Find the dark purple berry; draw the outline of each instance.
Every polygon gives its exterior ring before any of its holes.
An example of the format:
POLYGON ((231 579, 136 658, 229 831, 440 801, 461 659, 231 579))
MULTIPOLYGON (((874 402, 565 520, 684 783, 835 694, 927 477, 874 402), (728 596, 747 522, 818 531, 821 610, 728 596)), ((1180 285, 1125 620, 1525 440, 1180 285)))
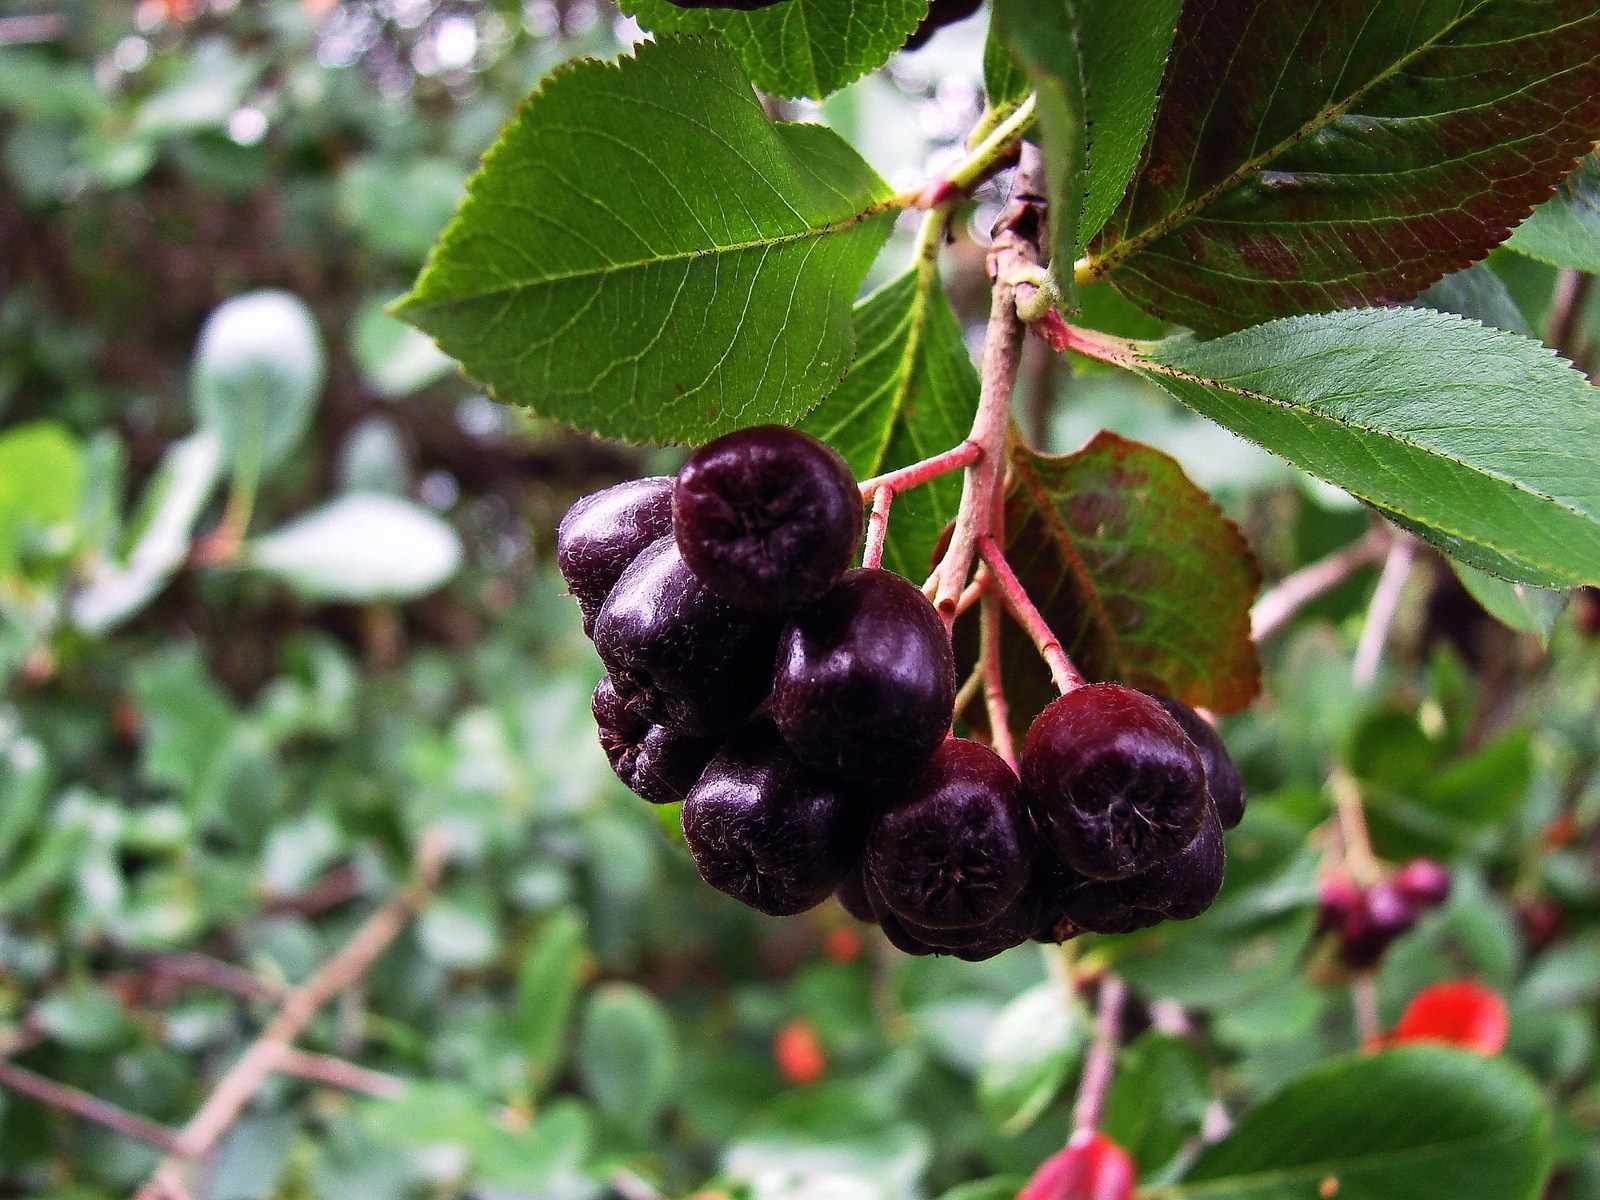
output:
POLYGON ((795 615, 780 639, 771 704, 779 728, 802 761, 854 782, 904 780, 918 769, 939 746, 950 726, 955 692, 953 653, 945 627, 933 606, 913 583, 879 568, 850 570, 822 600, 795 615))
POLYGON ((1209 908, 1221 891, 1225 870, 1225 849, 1222 826, 1214 809, 1208 809, 1201 831, 1184 850, 1141 873, 1112 885, 1120 889, 1126 902, 1133 907, 1160 913, 1165 919, 1188 920, 1199 916, 1209 908))
POLYGON ((672 532, 671 500, 673 481, 670 477, 654 477, 625 482, 584 497, 568 510, 557 530, 557 564, 581 610, 585 634, 592 634, 595 618, 620 576, 646 546, 672 532))
POLYGON ((1168 713, 1150 696, 1119 685, 1101 683, 1079 687, 1049 704, 1029 728, 1020 763, 1025 800, 1045 841, 1065 863, 1087 877, 1106 880, 1125 878, 1183 850, 1198 834, 1209 805, 1204 766, 1192 742, 1168 713))
POLYGON ((646 548, 621 576, 594 623, 594 643, 618 693, 648 721, 691 736, 707 736, 730 729, 749 717, 769 691, 778 626, 772 619, 737 610, 704 587, 682 561, 672 538, 661 538, 646 548))
POLYGON ((906 796, 879 816, 868 839, 865 865, 887 905, 902 919, 921 926, 946 929, 981 925, 994 919, 1016 899, 1027 879, 1033 844, 1019 800, 1019 782, 1011 769, 993 750, 965 738, 946 739, 915 777, 906 796))
POLYGON ((891 945, 905 954, 920 957, 936 953, 935 948, 912 932, 909 926, 898 917, 887 905, 873 884, 869 874, 862 872, 863 890, 873 914, 873 919, 891 945))
POLYGON ((1450 869, 1437 861, 1425 858, 1415 858, 1403 864, 1393 877, 1394 886, 1418 907, 1431 908, 1441 905, 1448 899, 1452 884, 1450 869))
POLYGON ((672 496, 674 534, 685 562, 710 589, 740 608, 769 613, 791 612, 821 598, 851 564, 861 542, 864 512, 857 483, 839 453, 809 434, 782 426, 768 425, 737 430, 696 450, 679 472, 672 496))
POLYGON ((845 911, 853 918, 864 923, 875 924, 878 920, 872 908, 863 876, 864 868, 859 866, 847 874, 836 891, 835 897, 845 911))
POLYGON ((1236 827, 1244 815, 1246 796, 1240 774, 1215 727, 1192 709, 1173 698, 1153 695, 1191 739, 1200 755, 1206 774, 1207 786, 1224 830, 1236 827))
POLYGON ((598 726, 600 743, 616 775, 636 794, 653 803, 674 803, 684 799, 718 749, 716 739, 687 737, 645 720, 617 693, 608 675, 597 684, 592 701, 592 710, 598 726))
POLYGON ((1317 916, 1313 935, 1343 930, 1352 913, 1359 911, 1363 901, 1363 893, 1354 881, 1344 876, 1330 876, 1322 881, 1319 888, 1317 916))
POLYGON ((1342 957, 1351 967, 1366 968, 1375 965, 1392 942, 1415 925, 1418 915, 1416 904, 1401 892, 1391 880, 1383 880, 1365 891, 1360 906, 1348 913, 1341 931, 1340 945, 1342 957))
POLYGON ((770 916, 793 915, 815 906, 834 892, 859 860, 865 824, 861 804, 801 765, 768 722, 757 720, 735 734, 711 762, 683 804, 682 829, 700 875, 711 886, 770 916))

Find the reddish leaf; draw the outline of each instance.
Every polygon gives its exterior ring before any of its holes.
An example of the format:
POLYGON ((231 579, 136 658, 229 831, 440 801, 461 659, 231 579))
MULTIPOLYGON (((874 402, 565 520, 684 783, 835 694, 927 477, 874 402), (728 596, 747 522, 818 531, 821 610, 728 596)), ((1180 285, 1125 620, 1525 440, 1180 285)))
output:
MULTIPOLYGON (((1167 454, 1110 432, 1101 432, 1076 453, 1058 458, 1017 451, 1005 511, 1006 553, 1026 588, 1080 670, 1092 681, 1114 680, 1219 711, 1242 709, 1258 694, 1259 668, 1249 630, 1249 608, 1260 582, 1257 564, 1241 532, 1167 454)), ((1005 683, 1018 722, 1024 726, 1054 694, 1042 664, 1027 637, 1008 622, 1003 650, 1005 683)))
POLYGON ((1482 257, 1561 182, 1600 130, 1600 14, 1592 0, 1458 0, 1422 5, 1413 0, 1212 0, 1185 5, 1145 158, 1117 213, 1091 249, 1091 264, 1144 309, 1208 335, 1283 315, 1407 301, 1435 280, 1482 257))

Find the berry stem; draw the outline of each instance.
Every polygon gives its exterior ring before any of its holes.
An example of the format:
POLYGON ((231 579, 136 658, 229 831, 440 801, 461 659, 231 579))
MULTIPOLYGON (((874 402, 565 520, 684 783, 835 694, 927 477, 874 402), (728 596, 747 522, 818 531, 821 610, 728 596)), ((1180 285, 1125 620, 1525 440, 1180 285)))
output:
POLYGON ((1059 692, 1064 694, 1084 685, 1086 681, 1071 662, 1062 645, 1030 598, 992 535, 985 533, 979 540, 979 550, 992 575, 995 587, 1013 616, 1028 634, 1049 668, 1053 682, 1059 692))
POLYGON ((1345 864, 1352 877, 1365 889, 1378 882, 1383 874, 1382 867, 1373 850, 1365 817, 1362 793, 1356 780, 1341 768, 1336 768, 1330 776, 1327 786, 1332 795, 1339 824, 1345 864))
POLYGON ((1094 1038, 1086 1058, 1073 1113, 1074 1137, 1096 1132, 1101 1122, 1107 1093, 1114 1075, 1126 989, 1120 977, 1108 971, 1102 978, 1098 997, 1094 1038))
POLYGON ((863 567, 875 569, 881 565, 887 533, 890 509, 896 493, 891 486, 879 486, 873 496, 873 504, 868 516, 867 529, 862 563, 863 567))
POLYGON ((1351 992, 1360 1041, 1364 1049, 1374 1050, 1381 1046, 1383 1034, 1379 1010, 1375 972, 1369 969, 1358 972, 1351 981, 1351 992))
POLYGON ((1015 746, 1011 731, 1009 705, 1003 685, 1001 656, 1000 600, 993 588, 984 589, 980 602, 980 660, 991 745, 995 752, 1016 772, 1018 766, 1015 746))
POLYGON ((980 458, 984 450, 975 442, 968 439, 949 450, 912 464, 863 481, 860 486, 864 499, 886 489, 896 494, 967 466, 980 458))
POLYGON ((1341 584, 1359 570, 1380 561, 1393 539, 1388 525, 1378 524, 1364 537, 1288 575, 1260 596, 1251 610, 1252 637, 1258 644, 1285 628, 1302 607, 1341 584))
POLYGON ((1358 688, 1365 689, 1375 680, 1386 642, 1417 554, 1416 539, 1400 533, 1391 544, 1363 626, 1352 670, 1352 680, 1358 688))

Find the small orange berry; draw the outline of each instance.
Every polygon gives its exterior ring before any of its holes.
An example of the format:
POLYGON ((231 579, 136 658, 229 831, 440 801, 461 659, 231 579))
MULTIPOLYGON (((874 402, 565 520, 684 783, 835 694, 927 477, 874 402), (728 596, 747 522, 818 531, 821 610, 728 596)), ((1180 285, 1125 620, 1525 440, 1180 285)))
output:
POLYGON ((826 1074, 828 1064, 825 1052, 811 1024, 802 1018, 788 1021, 779 1029, 774 1039, 773 1054, 780 1073, 787 1082, 795 1086, 805 1086, 817 1082, 826 1074))

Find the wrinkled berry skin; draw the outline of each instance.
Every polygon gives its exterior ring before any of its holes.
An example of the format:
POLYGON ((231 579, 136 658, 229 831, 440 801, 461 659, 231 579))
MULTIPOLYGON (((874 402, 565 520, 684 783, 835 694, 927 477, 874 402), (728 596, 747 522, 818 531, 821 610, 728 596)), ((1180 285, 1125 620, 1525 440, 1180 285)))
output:
POLYGON ((813 436, 783 426, 765 425, 734 431, 700 448, 684 463, 672 491, 673 530, 685 563, 714 593, 740 608, 767 613, 790 613, 821 598, 848 568, 860 545, 863 529, 863 507, 857 483, 840 454, 813 436))
POLYGON ((1209 805, 1204 766, 1190 738, 1156 701, 1140 692, 1114 684, 1091 684, 1076 689, 1050 703, 1028 729, 1020 764, 1025 799, 1043 838, 1063 861, 1084 876, 1105 880, 1123 879, 1185 849, 1200 831, 1209 805))
POLYGON ((1097 933, 1127 933, 1168 920, 1189 920, 1206 912, 1220 892, 1224 878, 1225 850, 1222 827, 1213 807, 1209 806, 1200 832, 1186 849, 1142 872, 1119 881, 1086 881, 1068 894, 1062 905, 1069 919, 1081 927, 1097 933))
POLYGON ((1232 829, 1242 820, 1246 804, 1246 795, 1240 774, 1217 730, 1194 710, 1174 699, 1152 694, 1187 734, 1199 753, 1205 769, 1207 784, 1223 830, 1232 829))
POLYGON ((1017 898, 1027 880, 1032 850, 1026 819, 1021 810, 1017 777, 1003 760, 989 748, 965 739, 952 738, 945 740, 919 772, 905 797, 879 816, 868 839, 865 864, 886 904, 903 920, 935 929, 973 927, 993 920, 1017 898))
POLYGON ((778 626, 772 619, 739 611, 707 590, 682 561, 672 538, 661 538, 642 551, 617 582, 594 624, 594 645, 619 694, 648 721, 689 736, 707 736, 728 730, 746 719, 768 694, 778 626))
POLYGON ((801 765, 768 722, 757 720, 731 737, 693 787, 681 811, 683 831, 700 876, 711 886, 770 916, 790 916, 816 906, 836 890, 860 857, 864 823, 860 803, 801 765))
POLYGON ((608 675, 598 683, 592 698, 592 711, 598 727, 600 744, 619 779, 633 792, 651 803, 663 804, 683 801, 719 747, 716 739, 687 737, 645 720, 617 693, 608 675))
POLYGON ((916 586, 898 575, 879 569, 850 570, 822 600, 796 614, 781 636, 770 709, 783 735, 802 761, 852 782, 905 780, 933 755, 950 727, 955 692, 954 659, 948 635, 936 610, 916 586))
POLYGON ((621 575, 647 545, 672 532, 672 478, 654 477, 625 482, 584 497, 568 509, 557 530, 557 564, 583 614, 584 633, 592 635, 594 619, 621 575))

